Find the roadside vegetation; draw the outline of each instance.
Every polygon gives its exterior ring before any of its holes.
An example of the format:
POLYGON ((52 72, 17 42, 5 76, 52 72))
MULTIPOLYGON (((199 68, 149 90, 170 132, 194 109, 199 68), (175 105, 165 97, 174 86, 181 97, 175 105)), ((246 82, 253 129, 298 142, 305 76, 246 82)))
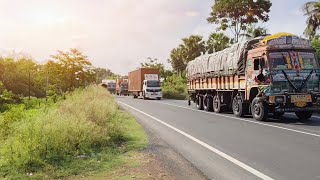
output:
POLYGON ((137 124, 133 118, 119 109, 112 96, 104 89, 93 85, 81 90, 76 90, 66 96, 66 100, 62 100, 57 103, 50 101, 46 104, 42 103, 39 104, 38 100, 28 100, 21 104, 17 105, 12 105, 9 110, 0 115, 0 132, 1 136, 0 155, 0 177, 8 179, 29 177, 30 178, 40 179, 61 178, 93 171, 105 170, 109 171, 118 166, 125 160, 123 154, 129 151, 141 149, 146 147, 147 143, 146 137, 141 127, 137 124))
POLYGON ((187 90, 186 81, 186 77, 175 74, 172 75, 167 77, 165 81, 164 81, 162 85, 163 97, 166 98, 171 99, 186 100, 188 95, 187 90))

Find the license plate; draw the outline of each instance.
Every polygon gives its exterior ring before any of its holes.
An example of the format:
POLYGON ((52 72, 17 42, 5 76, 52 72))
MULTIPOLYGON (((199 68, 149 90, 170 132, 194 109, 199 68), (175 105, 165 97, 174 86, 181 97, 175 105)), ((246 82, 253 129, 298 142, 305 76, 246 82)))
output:
POLYGON ((157 93, 152 93, 152 95, 157 95, 157 93))
POLYGON ((292 95, 291 97, 291 101, 292 103, 301 102, 312 102, 312 100, 311 95, 292 95))

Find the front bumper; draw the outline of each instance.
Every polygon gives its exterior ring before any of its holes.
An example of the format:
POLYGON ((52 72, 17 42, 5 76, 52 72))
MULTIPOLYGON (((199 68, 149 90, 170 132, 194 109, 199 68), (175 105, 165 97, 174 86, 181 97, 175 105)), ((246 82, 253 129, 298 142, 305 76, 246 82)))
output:
POLYGON ((146 92, 145 97, 150 98, 162 98, 162 92, 146 92))

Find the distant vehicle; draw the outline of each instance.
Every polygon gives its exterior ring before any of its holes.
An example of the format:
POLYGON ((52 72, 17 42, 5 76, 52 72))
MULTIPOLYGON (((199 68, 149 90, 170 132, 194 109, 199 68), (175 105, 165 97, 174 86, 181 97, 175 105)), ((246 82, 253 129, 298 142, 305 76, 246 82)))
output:
POLYGON ((130 72, 129 73, 128 78, 129 84, 128 82, 129 88, 129 93, 133 95, 135 99, 136 98, 141 97, 145 99, 151 98, 160 100, 162 97, 162 92, 160 78, 160 73, 159 69, 147 68, 143 68, 130 72))
POLYGON ((228 48, 222 51, 207 55, 203 55, 188 63, 187 69, 188 85, 188 89, 190 97, 189 104, 192 99, 195 102, 199 110, 213 111, 219 113, 227 109, 231 109, 236 116, 241 117, 251 112, 254 119, 261 121, 266 119, 269 113, 273 113, 275 118, 278 118, 286 112, 294 112, 301 121, 305 121, 311 118, 313 111, 320 111, 320 103, 319 78, 320 74, 319 63, 316 59, 315 52, 311 47, 310 41, 288 33, 279 33, 274 35, 254 39, 244 42, 235 44, 228 48))
POLYGON ((129 95, 128 86, 128 79, 118 78, 116 81, 116 91, 117 95, 125 95, 125 96, 129 95))
POLYGON ((107 80, 102 80, 102 86, 104 86, 111 94, 115 94, 116 92, 116 80, 105 79, 107 80))

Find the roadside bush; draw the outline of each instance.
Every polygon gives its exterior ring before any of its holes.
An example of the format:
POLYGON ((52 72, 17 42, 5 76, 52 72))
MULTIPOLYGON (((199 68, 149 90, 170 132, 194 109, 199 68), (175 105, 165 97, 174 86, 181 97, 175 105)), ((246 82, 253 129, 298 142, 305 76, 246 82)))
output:
POLYGON ((95 86, 91 86, 83 90, 78 90, 68 95, 67 100, 58 103, 58 107, 54 106, 46 111, 42 109, 34 110, 29 110, 27 114, 23 110, 24 107, 13 108, 2 116, 0 116, 0 128, 4 135, 10 132, 10 136, 2 136, 2 145, 0 146, 1 154, 0 165, 1 169, 0 172, 2 176, 11 172, 17 171, 22 173, 27 172, 35 172, 46 168, 59 167, 64 163, 72 161, 78 156, 90 156, 100 150, 111 149, 126 141, 125 130, 117 105, 112 96, 103 89, 95 86), (1 126, 7 123, 7 127, 1 126))
POLYGON ((162 87, 163 91, 163 97, 165 98, 172 99, 176 99, 183 100, 187 99, 187 83, 185 78, 181 76, 174 74, 171 76, 167 77, 167 78, 163 83, 162 87))

